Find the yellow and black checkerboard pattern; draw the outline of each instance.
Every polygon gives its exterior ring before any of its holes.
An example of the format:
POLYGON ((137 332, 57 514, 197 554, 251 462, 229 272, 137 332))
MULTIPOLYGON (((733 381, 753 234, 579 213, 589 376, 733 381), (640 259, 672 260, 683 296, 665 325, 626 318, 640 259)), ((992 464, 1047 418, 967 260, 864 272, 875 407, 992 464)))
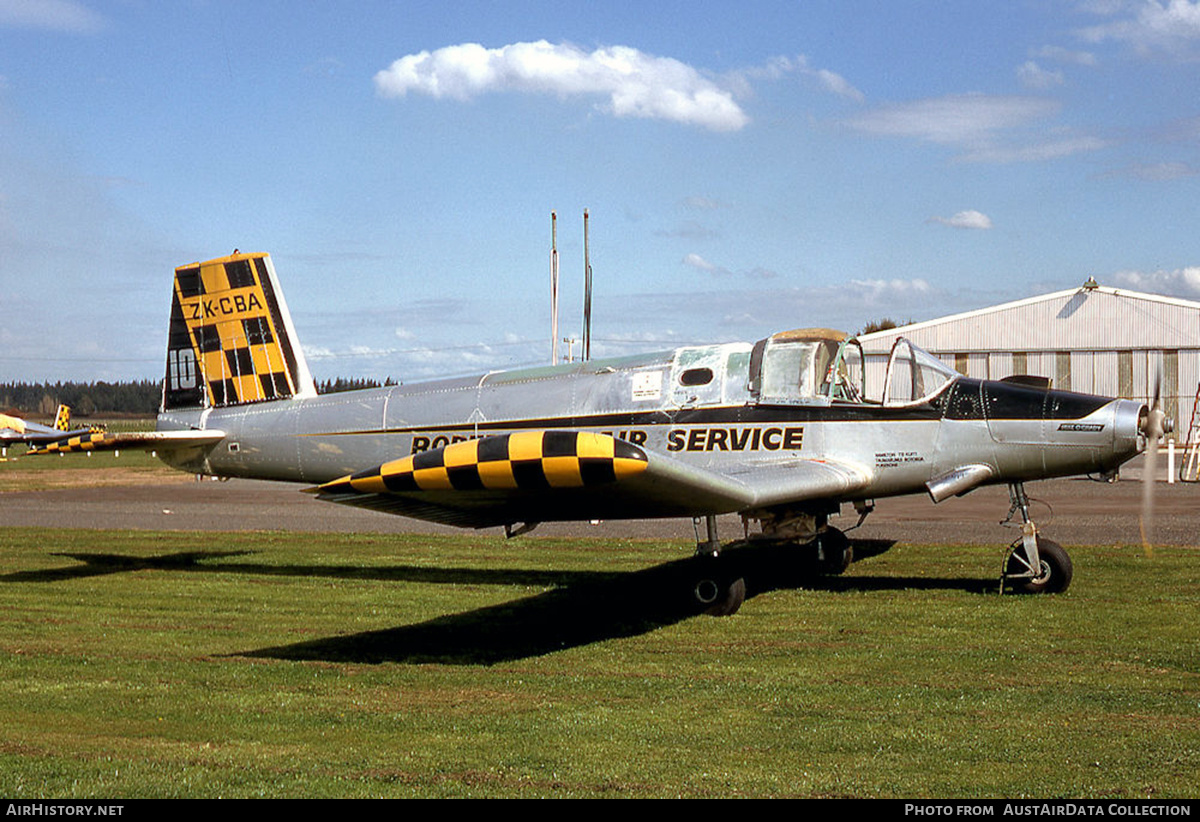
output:
POLYGON ((324 484, 317 490, 331 494, 399 493, 424 491, 521 490, 571 489, 619 481, 643 473, 648 465, 645 452, 637 446, 604 434, 569 431, 525 431, 456 443, 386 463, 380 466, 324 484))
POLYGON ((112 434, 101 432, 94 432, 80 435, 30 448, 28 454, 33 455, 41 455, 57 453, 70 453, 95 450, 101 450, 112 445, 118 439, 112 434))
POLYGON ((236 255, 176 269, 175 292, 209 395, 210 403, 217 406, 287 397, 295 394, 295 386, 280 346, 279 319, 261 281, 266 277, 261 255, 236 255))

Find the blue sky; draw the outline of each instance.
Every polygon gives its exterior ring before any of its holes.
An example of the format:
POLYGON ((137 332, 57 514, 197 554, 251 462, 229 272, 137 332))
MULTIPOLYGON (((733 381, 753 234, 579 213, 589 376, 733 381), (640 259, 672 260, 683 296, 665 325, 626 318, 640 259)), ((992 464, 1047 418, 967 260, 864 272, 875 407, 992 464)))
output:
POLYGON ((0 0, 0 380, 161 378, 172 268, 239 249, 271 252, 314 375, 417 379, 548 361, 550 211, 559 213, 563 335, 580 335, 582 292, 582 211, 589 208, 595 289, 594 357, 703 341, 752 340, 786 328, 820 326, 856 331, 872 319, 921 320, 1081 284, 1089 275, 1108 285, 1200 299, 1200 2, 1169 0, 656 3, 494 2, 223 2, 219 0, 0 0))

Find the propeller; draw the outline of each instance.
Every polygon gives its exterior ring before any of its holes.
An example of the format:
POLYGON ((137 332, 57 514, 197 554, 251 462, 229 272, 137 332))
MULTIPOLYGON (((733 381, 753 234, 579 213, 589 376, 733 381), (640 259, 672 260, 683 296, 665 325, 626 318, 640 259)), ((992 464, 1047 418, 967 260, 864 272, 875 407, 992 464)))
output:
POLYGON ((1147 557, 1153 556, 1154 530, 1154 503, 1158 442, 1172 427, 1161 407, 1161 375, 1157 373, 1155 377, 1153 399, 1150 406, 1139 419, 1139 430, 1145 439, 1145 457, 1143 463, 1143 488, 1140 527, 1144 551, 1147 557))

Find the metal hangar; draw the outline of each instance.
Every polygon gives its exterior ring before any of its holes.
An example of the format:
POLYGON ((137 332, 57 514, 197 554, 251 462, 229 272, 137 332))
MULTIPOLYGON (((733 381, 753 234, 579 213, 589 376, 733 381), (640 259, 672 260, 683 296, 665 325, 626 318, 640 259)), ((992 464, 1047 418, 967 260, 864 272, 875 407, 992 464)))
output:
POLYGON ((1200 302, 1101 286, 1091 278, 1083 286, 959 314, 862 335, 869 396, 881 395, 888 356, 895 338, 904 337, 967 376, 994 379, 1024 374, 1049 377, 1054 388, 1152 402, 1155 380, 1161 380, 1162 408, 1174 423, 1174 437, 1182 442, 1188 439, 1200 393, 1200 302))

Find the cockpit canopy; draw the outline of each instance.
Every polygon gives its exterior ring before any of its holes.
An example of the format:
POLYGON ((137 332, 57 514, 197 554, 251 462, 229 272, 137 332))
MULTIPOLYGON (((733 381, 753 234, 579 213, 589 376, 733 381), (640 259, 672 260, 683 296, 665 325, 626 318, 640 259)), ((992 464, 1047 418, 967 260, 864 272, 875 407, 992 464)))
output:
POLYGON ((885 406, 913 404, 928 401, 961 375, 929 353, 914 345, 904 337, 896 338, 887 366, 882 402, 885 406))
POLYGON ((763 404, 792 404, 827 403, 835 400, 862 401, 864 375, 862 350, 857 340, 842 332, 829 329, 812 328, 781 332, 757 343, 751 354, 749 382, 751 392, 763 404))
POLYGON ((864 351, 857 339, 832 329, 810 328, 778 333, 757 343, 752 350, 749 368, 749 386, 751 394, 762 404, 830 404, 834 402, 879 403, 886 405, 904 405, 926 401, 945 388, 959 374, 903 337, 897 340, 889 357, 882 398, 867 400, 864 351))

